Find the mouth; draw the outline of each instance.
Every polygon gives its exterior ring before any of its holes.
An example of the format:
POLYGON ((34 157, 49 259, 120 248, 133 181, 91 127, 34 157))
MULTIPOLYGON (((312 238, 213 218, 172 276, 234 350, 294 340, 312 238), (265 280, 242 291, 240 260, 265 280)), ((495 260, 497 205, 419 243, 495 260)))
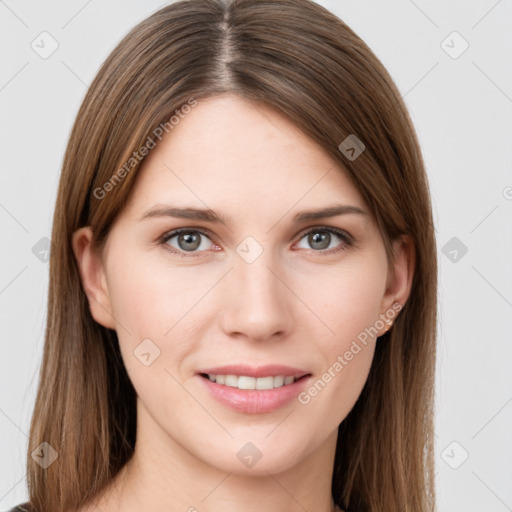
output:
POLYGON ((279 388, 290 385, 306 377, 310 376, 310 374, 305 374, 298 377, 291 375, 280 375, 260 377, 254 377, 246 375, 222 374, 218 374, 200 373, 200 376, 211 381, 221 385, 237 388, 241 390, 270 390, 275 388, 279 388))
POLYGON ((196 375, 208 393, 221 404, 240 413, 251 414, 259 414, 272 412, 292 402, 307 385, 312 376, 312 373, 299 369, 281 365, 269 365, 261 367, 252 367, 245 365, 227 365, 225 366, 205 369, 201 369, 196 375))

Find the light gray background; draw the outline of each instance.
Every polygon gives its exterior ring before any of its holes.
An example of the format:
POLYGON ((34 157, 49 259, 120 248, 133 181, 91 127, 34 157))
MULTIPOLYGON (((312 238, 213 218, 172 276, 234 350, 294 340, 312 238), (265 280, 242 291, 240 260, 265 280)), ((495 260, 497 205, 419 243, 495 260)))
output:
MULTIPOLYGON (((440 273, 440 304, 436 428, 436 468, 439 510, 472 512, 512 510, 512 350, 510 340, 512 329, 512 68, 512 2, 504 0, 450 1, 395 0, 391 1, 322 0, 318 2, 333 11, 363 38, 389 70, 405 98, 419 135, 429 175, 438 236, 440 273), (456 31, 470 44, 466 51, 454 59, 465 43, 451 32, 456 31), (461 242, 469 251, 461 253, 461 242)), ((25 450, 43 345, 48 278, 43 249, 31 250, 42 238, 50 236, 52 212, 63 154, 72 123, 88 86, 105 57, 130 28, 162 5, 156 1, 114 0, 30 1, 0 0, 0 221, 1 232, 0 301, 1 363, 0 434, 0 509, 5 510, 26 499, 25 450), (51 56, 44 60, 30 47, 33 40, 42 47, 40 33, 47 30, 60 46, 51 56)))

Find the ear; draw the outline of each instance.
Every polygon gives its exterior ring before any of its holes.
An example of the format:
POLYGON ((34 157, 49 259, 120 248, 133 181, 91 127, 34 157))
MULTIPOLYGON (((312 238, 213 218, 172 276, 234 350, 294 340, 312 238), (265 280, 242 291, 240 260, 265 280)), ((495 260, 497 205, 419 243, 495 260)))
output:
POLYGON ((394 257, 393 265, 389 268, 385 293, 383 297, 382 304, 381 316, 388 325, 380 331, 379 336, 385 333, 391 326, 393 320, 405 304, 410 294, 414 274, 416 255, 412 238, 408 235, 402 235, 394 241, 392 245, 394 257))
POLYGON ((94 249, 93 243, 93 233, 91 227, 87 226, 79 229, 72 234, 72 247, 78 265, 83 286, 89 302, 90 311, 95 321, 107 328, 115 329, 115 324, 112 312, 112 308, 107 285, 103 263, 100 255, 98 251, 94 249))

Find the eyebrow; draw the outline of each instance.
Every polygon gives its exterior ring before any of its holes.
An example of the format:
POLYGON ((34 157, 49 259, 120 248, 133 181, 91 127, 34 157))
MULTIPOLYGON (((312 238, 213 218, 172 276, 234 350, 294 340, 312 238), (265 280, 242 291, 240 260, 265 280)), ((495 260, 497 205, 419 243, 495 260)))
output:
MULTIPOLYGON (((157 206, 144 214, 140 219, 141 221, 145 219, 159 217, 169 217, 178 218, 201 221, 217 224, 221 224, 227 226, 228 219, 218 214, 214 211, 210 209, 203 209, 192 207, 157 206)), ((356 214, 369 217, 368 212, 358 206, 350 205, 334 205, 328 207, 296 213, 292 219, 293 224, 298 224, 313 220, 315 220, 347 214, 356 214)))

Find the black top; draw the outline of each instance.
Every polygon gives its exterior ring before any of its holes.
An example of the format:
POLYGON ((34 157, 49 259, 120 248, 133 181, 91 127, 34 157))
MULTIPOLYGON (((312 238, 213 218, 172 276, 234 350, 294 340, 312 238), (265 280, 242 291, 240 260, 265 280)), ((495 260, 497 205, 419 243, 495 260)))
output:
POLYGON ((32 512, 32 509, 29 503, 28 502, 19 505, 13 508, 6 512, 32 512))

